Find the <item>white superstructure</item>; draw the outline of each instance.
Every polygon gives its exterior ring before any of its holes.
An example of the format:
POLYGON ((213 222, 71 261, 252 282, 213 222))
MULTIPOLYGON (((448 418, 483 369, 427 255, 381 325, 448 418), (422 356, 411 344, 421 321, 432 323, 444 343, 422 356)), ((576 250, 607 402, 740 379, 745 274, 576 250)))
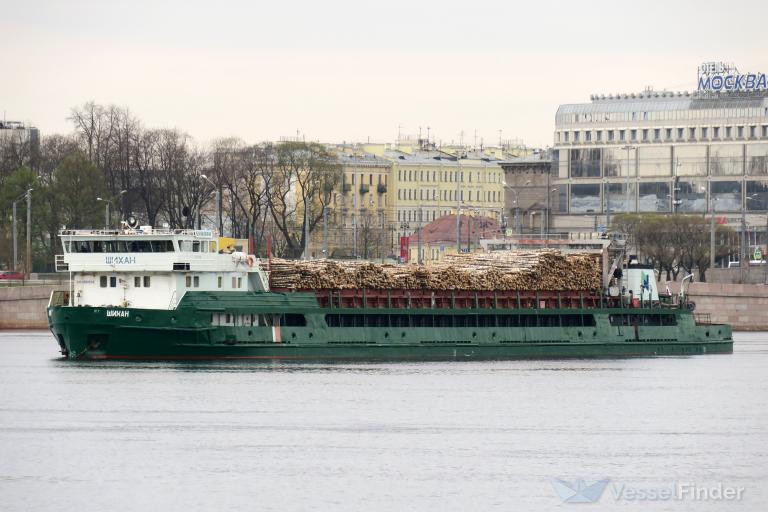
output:
POLYGON ((257 259, 242 252, 226 252, 219 249, 219 240, 211 230, 185 230, 153 229, 147 225, 136 229, 106 230, 61 230, 60 235, 65 253, 56 258, 56 271, 70 273, 69 306, 114 306, 126 308, 159 309, 173 309, 187 291, 206 291, 229 292, 262 291, 268 289, 268 280, 257 259))

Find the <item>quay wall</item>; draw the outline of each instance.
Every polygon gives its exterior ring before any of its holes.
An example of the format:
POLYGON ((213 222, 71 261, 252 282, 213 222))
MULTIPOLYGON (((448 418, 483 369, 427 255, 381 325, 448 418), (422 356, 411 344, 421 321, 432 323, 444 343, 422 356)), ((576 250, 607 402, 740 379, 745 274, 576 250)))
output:
MULTIPOLYGON (((732 325, 734 330, 758 331, 768 331, 768 286, 756 284, 738 284, 695 282, 686 286, 689 299, 696 303, 695 313, 709 313, 712 323, 726 323, 732 325)), ((676 294, 679 290, 680 283, 675 282, 660 282, 659 291, 664 290, 666 285, 676 294)))
POLYGON ((0 287, 0 329, 48 329, 46 310, 52 290, 67 290, 66 285, 44 285, 40 286, 26 285, 25 286, 0 287))
MULTIPOLYGON (((709 313, 712 322, 731 324, 735 330, 768 330, 768 285, 712 283, 694 282, 687 286, 688 297, 696 303, 696 313, 709 313)), ((46 309, 52 290, 67 290, 66 285, 44 285, 42 286, 20 286, 0 288, 0 329, 47 329, 46 309)), ((679 282, 660 282, 659 289, 664 290, 667 285, 676 294, 679 289, 679 282)))

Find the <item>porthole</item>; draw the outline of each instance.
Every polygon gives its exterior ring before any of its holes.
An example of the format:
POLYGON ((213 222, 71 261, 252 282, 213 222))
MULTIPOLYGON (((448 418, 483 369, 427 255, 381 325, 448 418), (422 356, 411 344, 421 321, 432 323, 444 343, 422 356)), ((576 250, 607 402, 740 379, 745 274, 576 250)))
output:
POLYGON ((313 337, 313 333, 310 332, 308 335, 309 338, 311 339, 313 337))
POLYGON ((252 336, 252 332, 250 329, 248 332, 248 336, 252 336))
POLYGON ((172 316, 170 320, 172 321, 170 322, 175 324, 176 322, 177 321, 175 316, 172 316))
POLYGON ((385 338, 389 338, 389 333, 387 332, 385 332, 384 335, 385 338))
POLYGON ((406 334, 407 333, 403 332, 401 334, 401 338, 405 338, 406 334))
POLYGON ((140 322, 142 321, 142 317, 140 315, 136 315, 135 320, 136 322, 140 322))
POLYGON ((292 333, 291 334, 291 338, 296 338, 296 333, 294 332, 292 333))

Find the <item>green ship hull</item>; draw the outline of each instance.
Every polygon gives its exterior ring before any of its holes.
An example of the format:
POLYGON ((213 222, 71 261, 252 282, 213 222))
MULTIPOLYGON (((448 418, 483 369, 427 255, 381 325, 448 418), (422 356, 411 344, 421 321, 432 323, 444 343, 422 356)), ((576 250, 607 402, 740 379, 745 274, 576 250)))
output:
POLYGON ((163 360, 254 359, 348 360, 484 360, 526 358, 600 358, 694 355, 733 352, 731 327, 723 324, 699 324, 692 313, 684 309, 662 307, 534 308, 451 308, 367 307, 345 308, 322 306, 314 293, 189 292, 172 311, 109 307, 75 307, 56 305, 48 308, 49 325, 60 346, 62 354, 71 359, 140 359, 163 360))

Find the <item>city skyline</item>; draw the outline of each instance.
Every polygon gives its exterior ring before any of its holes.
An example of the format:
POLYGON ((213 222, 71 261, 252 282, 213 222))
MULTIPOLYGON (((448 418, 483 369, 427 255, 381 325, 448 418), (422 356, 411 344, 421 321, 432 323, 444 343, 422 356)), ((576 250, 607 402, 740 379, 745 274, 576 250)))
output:
MULTIPOLYGON (((0 83, 0 108, 8 119, 32 122, 44 133, 70 133, 69 110, 90 101, 127 107, 149 127, 179 128, 203 144, 220 137, 236 136, 253 143, 301 134, 308 140, 327 142, 393 142, 398 133, 416 135, 420 129, 442 144, 458 143, 462 135, 465 144, 496 145, 500 139, 519 139, 531 147, 552 146, 555 112, 559 104, 588 102, 590 94, 639 92, 648 85, 658 90, 696 90, 696 67, 709 59, 734 62, 742 71, 767 71, 768 63, 761 42, 760 16, 745 17, 736 12, 720 12, 714 3, 650 4, 629 16, 607 2, 593 2, 593 24, 576 15, 583 7, 544 2, 533 6, 507 6, 488 2, 445 5, 431 1, 418 6, 395 1, 382 8, 337 1, 330 5, 258 6, 233 1, 214 11, 203 4, 138 2, 127 8, 107 3, 76 2, 65 6, 45 1, 34 14, 18 4, 9 6, 0 27, 7 36, 0 60, 13 77, 0 83), (703 29, 716 13, 719 25, 716 37, 703 29)), ((761 2, 746 2, 752 13, 768 11, 761 2)))

